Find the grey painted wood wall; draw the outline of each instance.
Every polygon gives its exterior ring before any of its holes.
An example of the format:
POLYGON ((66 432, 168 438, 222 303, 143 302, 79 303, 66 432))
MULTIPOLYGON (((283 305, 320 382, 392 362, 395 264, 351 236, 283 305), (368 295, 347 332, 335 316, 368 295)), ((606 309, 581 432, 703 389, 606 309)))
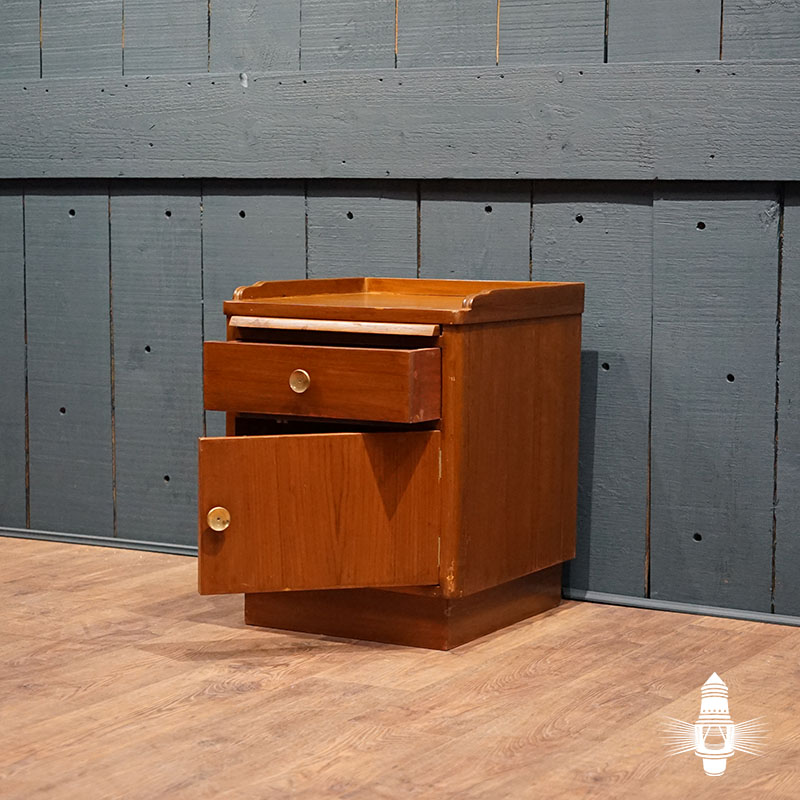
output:
POLYGON ((190 552, 195 538, 196 436, 221 431, 220 416, 201 409, 201 341, 223 336, 222 302, 236 286, 260 279, 360 274, 585 281, 578 556, 566 572, 567 589, 800 616, 800 414, 800 159, 793 122, 800 114, 795 77, 800 60, 800 3, 747 0, 441 0, 233 0, 229 2, 124 0, 8 0, 0 5, 0 198, 0 522, 6 533, 96 540, 190 552), (214 95, 178 95, 199 85, 237 86, 274 72, 308 75, 333 128, 345 122, 362 133, 330 143, 321 127, 292 155, 310 110, 297 93, 295 119, 245 98, 217 106, 214 95), (416 97, 395 119, 390 112, 402 80, 372 105, 362 92, 394 75, 408 75, 416 97), (452 128, 413 121, 425 94, 452 128), (517 95, 542 117, 522 123, 502 111, 517 95), (178 158, 194 127, 205 135, 195 156, 178 158), (92 120, 84 130, 65 125, 71 106, 92 120), (264 143, 275 140, 289 154, 276 161, 264 143), (449 163, 445 141, 466 130, 449 163), (389 144, 370 132, 393 130, 400 132, 389 144), (127 88, 138 93, 115 106, 113 96, 127 88), (713 76, 687 95, 688 79, 713 76), (592 95, 599 90, 614 98, 613 108, 592 95), (579 76, 595 81, 588 90, 575 89, 579 76), (554 93, 571 85, 568 103, 554 93), (486 151, 471 150, 485 133, 486 151), (478 94, 479 78, 495 81, 478 94), (261 148, 261 161, 243 162, 261 148), (226 150, 232 135, 242 148, 226 150))

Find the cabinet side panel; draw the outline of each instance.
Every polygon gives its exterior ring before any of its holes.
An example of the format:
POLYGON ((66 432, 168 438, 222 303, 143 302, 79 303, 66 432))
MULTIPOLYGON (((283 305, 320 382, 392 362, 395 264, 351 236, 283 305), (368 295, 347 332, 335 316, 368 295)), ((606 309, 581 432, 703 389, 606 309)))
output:
POLYGON ((463 395, 457 429, 449 432, 461 440, 459 493, 463 516, 460 524, 456 594, 469 594, 572 558, 575 552, 581 318, 577 315, 526 322, 511 322, 464 328, 463 334, 463 395))

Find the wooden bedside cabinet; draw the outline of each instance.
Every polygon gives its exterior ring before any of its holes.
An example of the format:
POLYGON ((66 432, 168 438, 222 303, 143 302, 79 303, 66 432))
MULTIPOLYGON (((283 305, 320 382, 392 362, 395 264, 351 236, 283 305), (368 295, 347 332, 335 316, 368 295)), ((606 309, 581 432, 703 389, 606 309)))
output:
POLYGON ((342 279, 264 282, 239 288, 223 308, 228 318, 227 341, 204 344, 204 407, 227 412, 227 435, 199 440, 199 589, 202 594, 245 593, 245 621, 254 625, 442 649, 448 649, 559 604, 562 563, 575 553, 580 342, 584 284, 406 279, 348 278, 342 279))

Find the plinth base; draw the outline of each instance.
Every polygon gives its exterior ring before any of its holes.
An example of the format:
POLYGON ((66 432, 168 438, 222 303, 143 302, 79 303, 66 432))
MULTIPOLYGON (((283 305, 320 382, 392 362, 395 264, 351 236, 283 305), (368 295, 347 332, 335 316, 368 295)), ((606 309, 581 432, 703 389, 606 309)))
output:
POLYGON ((556 606, 561 602, 561 581, 562 565, 557 565, 462 598, 444 598, 435 587, 422 594, 399 590, 377 589, 347 589, 245 594, 245 622, 250 625, 443 650, 448 650, 556 606))

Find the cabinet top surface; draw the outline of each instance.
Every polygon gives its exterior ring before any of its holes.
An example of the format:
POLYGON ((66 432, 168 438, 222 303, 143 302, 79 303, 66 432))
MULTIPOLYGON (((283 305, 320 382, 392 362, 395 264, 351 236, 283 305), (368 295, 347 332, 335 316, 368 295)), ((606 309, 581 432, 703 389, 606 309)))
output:
POLYGON ((322 319, 460 324, 578 314, 583 312, 584 283, 500 281, 475 281, 360 277, 285 281, 265 281, 236 289, 233 300, 224 303, 225 314, 322 319))

